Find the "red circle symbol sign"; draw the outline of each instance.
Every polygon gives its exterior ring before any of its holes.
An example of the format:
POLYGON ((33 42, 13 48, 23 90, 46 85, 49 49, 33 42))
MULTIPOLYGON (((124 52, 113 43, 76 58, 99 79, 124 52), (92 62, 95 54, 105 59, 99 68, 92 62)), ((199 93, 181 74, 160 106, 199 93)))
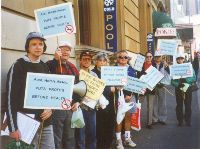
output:
POLYGON ((127 79, 126 78, 122 78, 121 81, 122 85, 126 85, 127 83, 127 79))
POLYGON ((74 29, 75 28, 71 25, 67 25, 65 28, 65 31, 69 34, 73 33, 74 29))
POLYGON ((70 110, 71 108, 71 100, 69 99, 65 99, 63 100, 61 105, 64 110, 70 110))

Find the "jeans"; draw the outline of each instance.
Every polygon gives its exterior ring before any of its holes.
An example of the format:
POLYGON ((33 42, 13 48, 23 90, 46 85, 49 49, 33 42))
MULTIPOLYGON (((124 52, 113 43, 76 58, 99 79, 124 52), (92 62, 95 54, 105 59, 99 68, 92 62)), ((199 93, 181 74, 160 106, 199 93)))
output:
MULTIPOLYGON (((44 127, 42 131, 42 134, 40 142, 40 148, 43 149, 55 149, 55 147, 53 135, 53 129, 52 125, 51 125, 44 127)), ((38 144, 40 136, 40 134, 41 130, 39 129, 35 136, 33 140, 33 144, 35 145, 34 149, 38 149, 38 144)))
POLYGON ((71 110, 64 111, 58 110, 56 110, 53 115, 53 123, 54 135, 55 145, 56 149, 74 149, 75 147, 75 135, 74 133, 75 129, 71 128, 71 124, 72 112, 71 110))
POLYGON ((76 149, 96 149, 96 111, 94 110, 88 110, 82 109, 84 119, 85 123, 85 126, 82 128, 76 128, 75 134, 76 136, 76 149))

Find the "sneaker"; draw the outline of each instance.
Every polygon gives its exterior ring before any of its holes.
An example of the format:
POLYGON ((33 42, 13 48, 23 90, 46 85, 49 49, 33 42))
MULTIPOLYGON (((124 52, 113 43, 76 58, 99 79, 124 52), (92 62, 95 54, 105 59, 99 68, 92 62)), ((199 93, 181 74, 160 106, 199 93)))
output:
POLYGON ((124 141, 124 145, 131 147, 136 147, 136 145, 131 139, 130 137, 129 139, 124 141))
POLYGON ((118 140, 116 140, 116 148, 119 149, 124 149, 124 147, 122 143, 122 140, 120 139, 118 140))

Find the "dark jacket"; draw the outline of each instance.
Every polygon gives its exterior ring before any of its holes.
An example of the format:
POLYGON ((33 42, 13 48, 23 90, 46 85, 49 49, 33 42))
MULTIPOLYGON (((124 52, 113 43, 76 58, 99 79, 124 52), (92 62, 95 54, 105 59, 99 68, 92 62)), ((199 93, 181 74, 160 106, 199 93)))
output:
POLYGON ((199 62, 198 57, 195 57, 192 63, 193 67, 194 70, 197 71, 199 70, 199 62))
MULTIPOLYGON (((74 75, 75 77, 75 82, 74 82, 75 84, 79 82, 79 72, 75 66, 75 65, 68 61, 64 64, 61 65, 62 69, 62 74, 61 74, 60 65, 57 60, 54 59, 49 61, 48 60, 47 64, 51 73, 53 74, 69 75, 74 75)), ((79 102, 80 102, 81 99, 80 96, 74 93, 73 92, 72 100, 73 98, 72 103, 79 102)))
MULTIPOLYGON (((44 111, 41 109, 27 109, 23 108, 25 92, 25 88, 26 82, 27 72, 42 73, 49 73, 48 66, 44 63, 41 61, 38 63, 33 63, 29 61, 26 60, 26 58, 20 58, 12 65, 8 73, 7 78, 6 91, 8 106, 7 112, 9 131, 12 132, 17 130, 18 129, 17 122, 17 112, 22 112, 31 114, 35 114, 35 119, 42 121, 40 117, 40 114, 44 111)), ((47 126, 51 124, 51 117, 44 121, 44 126, 47 126)))
MULTIPOLYGON (((115 112, 113 111, 114 105, 114 100, 113 102, 114 98, 114 94, 111 92, 111 88, 108 86, 106 86, 103 92, 104 97, 109 101, 109 105, 107 106, 105 110, 109 110, 107 111, 112 110, 110 111, 115 112)), ((94 69, 90 70, 93 72, 97 74, 98 78, 101 78, 101 73, 97 68, 95 65, 94 69)))
POLYGON ((185 78, 177 79, 173 79, 171 80, 171 84, 176 88, 178 88, 180 84, 185 83, 187 83, 191 85, 194 81, 195 83, 196 77, 195 73, 193 70, 193 75, 194 76, 185 78))

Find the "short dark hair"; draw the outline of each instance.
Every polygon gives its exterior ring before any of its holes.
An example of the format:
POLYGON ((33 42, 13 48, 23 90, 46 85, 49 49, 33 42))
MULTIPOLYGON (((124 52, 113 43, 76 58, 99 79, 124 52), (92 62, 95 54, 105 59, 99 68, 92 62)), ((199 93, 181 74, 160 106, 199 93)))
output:
POLYGON ((42 34, 38 32, 30 32, 27 36, 26 38, 25 49, 27 52, 28 54, 29 50, 28 52, 29 46, 29 44, 32 39, 41 39, 39 40, 43 41, 44 45, 43 52, 45 52, 47 47, 44 41, 46 40, 43 35, 44 34, 42 34))
POLYGON ((151 51, 147 51, 145 54, 145 57, 149 52, 153 57, 153 53, 151 51))
POLYGON ((80 59, 82 59, 83 56, 90 56, 92 59, 92 55, 90 51, 82 51, 80 55, 80 59))
POLYGON ((32 38, 32 39, 28 39, 25 44, 25 49, 27 53, 29 52, 28 48, 29 50, 29 44, 31 40, 34 39, 38 39, 42 40, 44 45, 43 52, 45 52, 47 48, 46 43, 44 42, 45 41, 39 38, 32 38))

